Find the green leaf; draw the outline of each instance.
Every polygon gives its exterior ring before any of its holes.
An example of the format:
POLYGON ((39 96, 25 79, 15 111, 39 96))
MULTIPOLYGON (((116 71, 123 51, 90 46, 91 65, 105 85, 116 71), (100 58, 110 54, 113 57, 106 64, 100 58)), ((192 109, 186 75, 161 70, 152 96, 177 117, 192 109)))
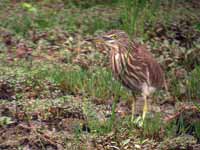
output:
POLYGON ((0 118, 0 126, 7 125, 13 123, 13 122, 10 117, 3 116, 1 117, 0 118))
POLYGON ((37 9, 30 4, 25 2, 21 4, 21 7, 26 10, 30 12, 35 13, 37 12, 37 9))
POLYGON ((32 5, 28 3, 25 2, 21 4, 22 8, 27 9, 28 9, 32 8, 32 5))
POLYGON ((130 141, 130 139, 125 139, 127 140, 123 140, 122 143, 123 146, 127 145, 130 141))
POLYGON ((196 102, 194 102, 194 104, 198 110, 199 112, 200 110, 200 104, 196 102))

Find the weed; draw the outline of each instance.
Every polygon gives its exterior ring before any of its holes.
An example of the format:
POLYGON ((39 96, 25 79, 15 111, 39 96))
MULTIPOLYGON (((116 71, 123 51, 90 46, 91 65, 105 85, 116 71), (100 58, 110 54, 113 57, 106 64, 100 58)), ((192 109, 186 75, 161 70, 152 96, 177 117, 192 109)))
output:
POLYGON ((197 141, 199 144, 200 140, 200 122, 196 122, 194 125, 195 131, 195 135, 198 141, 197 141))
POLYGON ((21 9, 17 9, 12 12, 8 12, 8 16, 9 15, 5 20, 0 23, 0 26, 10 29, 13 32, 18 35, 25 36, 27 36, 28 33, 31 29, 36 28, 40 30, 46 29, 53 26, 54 25, 54 21, 52 20, 55 20, 54 15, 50 12, 46 13, 39 10, 38 8, 31 5, 27 3, 22 3, 21 9))
POLYGON ((200 75, 200 66, 196 66, 194 70, 193 70, 188 78, 187 89, 188 93, 188 97, 192 100, 192 99, 196 99, 200 97, 200 89, 199 91, 200 87, 200 77, 199 79, 200 75))
POLYGON ((176 121, 172 121, 172 122, 165 124, 164 128, 165 132, 165 137, 174 137, 176 134, 176 129, 177 131, 176 127, 177 129, 176 125, 176 121))
POLYGON ((181 88, 180 84, 181 84, 180 80, 176 80, 178 79, 176 77, 172 77, 171 82, 170 89, 170 93, 178 99, 181 95, 181 90, 180 92, 181 88))
POLYGON ((195 26, 195 28, 196 30, 200 31, 200 23, 197 23, 195 26))
MULTIPOLYGON (((70 4, 75 6, 76 7, 82 8, 83 9, 87 9, 91 7, 93 7, 97 5, 102 5, 104 4, 105 6, 105 2, 104 2, 101 0, 71 0, 70 2, 70 4)), ((120 0, 108 0, 106 1, 106 5, 112 5, 113 4, 118 2, 120 0)), ((64 0, 62 0, 66 3, 69 3, 68 1, 64 0)))
POLYGON ((155 13, 158 8, 160 4, 160 0, 155 0, 152 2, 150 2, 146 0, 124 0, 123 2, 124 10, 123 8, 121 13, 122 25, 122 29, 124 29, 132 38, 133 34, 136 34, 136 31, 144 31, 144 25, 147 20, 149 21, 152 20, 155 15, 155 13))
POLYGON ((104 99, 108 99, 112 97, 114 95, 119 97, 120 96, 124 99, 128 99, 126 98, 130 95, 129 94, 125 89, 120 86, 122 85, 115 80, 114 80, 111 72, 107 70, 98 68, 95 72, 91 72, 83 70, 84 69, 79 69, 64 71, 63 69, 59 69, 59 67, 54 67, 56 68, 46 69, 42 69, 42 71, 40 71, 38 75, 41 76, 46 77, 47 79, 60 86, 60 87, 63 92, 67 92, 73 94, 83 94, 85 93, 90 96, 104 99), (48 77, 45 75, 48 74, 48 77))
POLYGON ((92 22, 88 25, 90 26, 88 29, 89 34, 90 33, 94 33, 95 31, 104 29, 108 28, 109 24, 109 22, 102 19, 96 16, 92 18, 92 22))
POLYGON ((143 136, 146 137, 155 138, 153 139, 157 138, 161 138, 162 135, 160 134, 161 130, 161 128, 163 125, 160 114, 156 114, 153 118, 147 118, 144 120, 143 127, 143 136))
POLYGON ((12 121, 12 118, 4 116, 1 116, 0 119, 0 127, 8 125, 13 123, 15 121, 12 121))
POLYGON ((112 107, 111 118, 110 119, 109 126, 109 130, 110 132, 112 128, 113 128, 116 117, 115 115, 115 111, 118 98, 116 97, 115 96, 114 101, 112 107))
POLYGON ((177 121, 177 134, 181 134, 186 133, 186 126, 184 120, 183 115, 181 114, 177 121))

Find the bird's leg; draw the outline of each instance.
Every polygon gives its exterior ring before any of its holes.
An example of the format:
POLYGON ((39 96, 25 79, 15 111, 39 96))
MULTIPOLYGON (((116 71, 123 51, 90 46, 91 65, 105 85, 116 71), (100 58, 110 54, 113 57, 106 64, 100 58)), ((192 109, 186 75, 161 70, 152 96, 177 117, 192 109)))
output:
POLYGON ((146 115, 147 111, 148 113, 148 108, 147 95, 145 94, 143 95, 144 101, 143 114, 142 116, 143 120, 145 119, 146 115))
POLYGON ((135 116, 135 110, 136 102, 136 98, 134 94, 133 95, 132 108, 132 112, 131 121, 133 121, 135 116))

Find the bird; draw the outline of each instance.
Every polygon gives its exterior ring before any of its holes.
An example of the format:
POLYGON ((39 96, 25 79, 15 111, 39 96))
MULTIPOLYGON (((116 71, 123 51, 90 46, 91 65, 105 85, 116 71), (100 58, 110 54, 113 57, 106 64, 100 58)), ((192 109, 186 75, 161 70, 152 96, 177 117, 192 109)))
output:
POLYGON ((133 94, 132 111, 132 115, 131 120, 134 120, 136 105, 136 98, 135 93, 139 92, 142 96, 144 100, 144 104, 143 108, 142 119, 144 120, 148 111, 148 99, 156 90, 164 87, 165 81, 164 72, 160 65, 153 56, 147 49, 147 48, 144 44, 140 44, 130 39, 128 35, 125 31, 116 29, 115 30, 111 30, 93 38, 85 40, 94 43, 98 47, 100 52, 109 54, 109 58, 110 64, 114 78, 121 82, 122 85, 130 90, 133 94))

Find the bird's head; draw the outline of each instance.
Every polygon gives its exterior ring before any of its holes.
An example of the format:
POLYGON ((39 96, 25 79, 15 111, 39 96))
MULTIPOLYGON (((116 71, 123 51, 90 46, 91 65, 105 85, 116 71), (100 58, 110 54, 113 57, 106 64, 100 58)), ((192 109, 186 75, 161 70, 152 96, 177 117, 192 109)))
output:
POLYGON ((127 34, 124 31, 120 30, 112 30, 110 31, 105 33, 101 35, 91 39, 86 40, 89 41, 93 43, 98 47, 100 45, 105 47, 103 48, 107 47, 108 49, 112 48, 113 49, 118 49, 117 47, 121 44, 125 43, 127 42, 129 38, 127 34))

